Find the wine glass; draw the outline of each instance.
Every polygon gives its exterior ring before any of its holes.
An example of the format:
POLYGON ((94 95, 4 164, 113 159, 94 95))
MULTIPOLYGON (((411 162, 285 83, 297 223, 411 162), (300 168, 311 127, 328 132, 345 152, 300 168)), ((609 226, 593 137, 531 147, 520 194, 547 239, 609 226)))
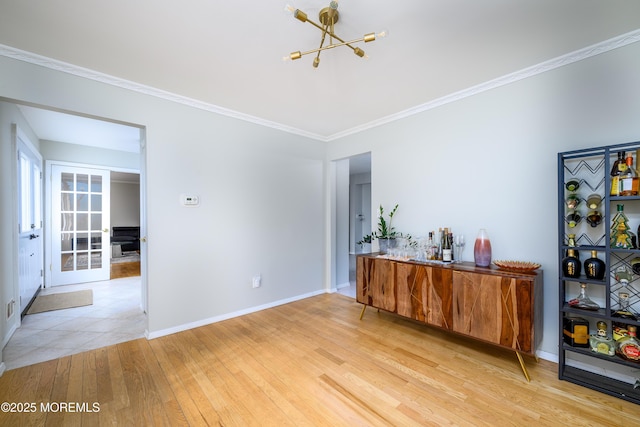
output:
POLYGON ((455 252, 454 256, 455 258, 454 262, 458 263, 462 262, 461 255, 463 249, 465 245, 465 240, 463 235, 459 234, 454 236, 454 248, 455 252))

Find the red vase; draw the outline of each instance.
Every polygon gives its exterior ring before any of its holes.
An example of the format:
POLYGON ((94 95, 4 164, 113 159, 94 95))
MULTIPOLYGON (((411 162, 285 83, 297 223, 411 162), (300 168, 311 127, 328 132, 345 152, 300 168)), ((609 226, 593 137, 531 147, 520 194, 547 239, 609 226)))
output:
POLYGON ((474 248, 474 259, 476 266, 482 267, 486 267, 490 266, 491 262, 491 244, 487 233, 485 229, 481 229, 475 241, 474 248))

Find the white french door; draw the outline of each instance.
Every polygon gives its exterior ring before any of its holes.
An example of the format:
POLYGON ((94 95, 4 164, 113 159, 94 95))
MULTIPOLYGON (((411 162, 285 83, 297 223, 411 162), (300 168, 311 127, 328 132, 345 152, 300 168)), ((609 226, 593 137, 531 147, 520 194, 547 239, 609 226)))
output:
POLYGON ((52 264, 51 282, 52 286, 87 282, 109 280, 110 276, 110 170, 84 168, 53 164, 51 168, 52 234, 51 250, 52 264))

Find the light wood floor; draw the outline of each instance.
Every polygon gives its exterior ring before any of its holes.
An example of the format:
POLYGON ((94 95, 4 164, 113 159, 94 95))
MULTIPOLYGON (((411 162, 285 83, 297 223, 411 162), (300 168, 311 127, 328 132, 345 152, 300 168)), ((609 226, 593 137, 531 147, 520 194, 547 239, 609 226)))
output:
POLYGON ((328 294, 149 341, 141 339, 5 372, 0 379, 0 402, 36 402, 38 411, 28 414, 0 413, 0 425, 131 425, 317 426, 504 425, 567 426, 639 425, 640 411, 637 405, 557 379, 556 364, 525 358, 533 382, 527 383, 513 353, 461 338, 453 338, 437 330, 370 308, 359 322, 360 306, 347 296, 328 294), (99 413, 40 412, 40 403, 75 402, 99 405, 99 413))
POLYGON ((110 279, 112 280, 120 278, 132 277, 136 276, 140 276, 141 268, 141 264, 139 260, 135 262, 111 263, 110 266, 110 279))

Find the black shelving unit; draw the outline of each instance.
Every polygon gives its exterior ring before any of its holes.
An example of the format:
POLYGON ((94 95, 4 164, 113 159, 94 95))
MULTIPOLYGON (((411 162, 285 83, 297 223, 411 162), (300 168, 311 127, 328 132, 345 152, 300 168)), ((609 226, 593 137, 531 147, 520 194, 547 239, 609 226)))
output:
MULTIPOLYGON (((616 279, 616 270, 624 268, 632 272, 630 263, 633 258, 640 257, 640 249, 622 249, 610 248, 610 229, 618 204, 623 204, 625 213, 629 219, 629 225, 634 234, 640 223, 640 196, 610 196, 611 181, 610 171, 619 151, 632 152, 634 159, 634 167, 638 168, 636 153, 640 153, 640 142, 627 143, 558 153, 558 261, 559 283, 559 379, 569 381, 640 405, 640 387, 634 388, 635 379, 640 380, 640 364, 628 361, 618 356, 609 356, 596 353, 587 348, 573 347, 563 341, 563 323, 565 317, 580 317, 589 321, 591 334, 596 332, 595 323, 600 320, 606 321, 611 334, 612 313, 619 307, 618 292, 623 289, 628 292, 631 310, 634 314, 640 312, 640 276, 634 273, 628 284, 624 286, 616 279), (580 278, 563 277, 562 262, 568 249, 568 234, 575 234, 576 246, 581 262, 590 257, 592 249, 598 252, 598 257, 604 261, 606 267, 605 280, 587 280, 583 272, 580 278), (564 186, 571 179, 577 179, 581 185, 575 192, 581 201, 577 209, 584 218, 575 226, 571 228, 565 218, 568 212, 565 201, 570 192, 564 186), (598 311, 585 310, 569 306, 568 301, 578 295, 581 283, 587 283, 587 294, 602 307, 598 311), (599 225, 593 226, 584 219, 589 211, 585 200, 593 193, 601 195, 602 201, 598 208, 603 218, 599 225)), ((626 322, 637 325, 640 330, 640 322, 626 322)), ((636 237, 640 248, 640 236, 636 237)))

